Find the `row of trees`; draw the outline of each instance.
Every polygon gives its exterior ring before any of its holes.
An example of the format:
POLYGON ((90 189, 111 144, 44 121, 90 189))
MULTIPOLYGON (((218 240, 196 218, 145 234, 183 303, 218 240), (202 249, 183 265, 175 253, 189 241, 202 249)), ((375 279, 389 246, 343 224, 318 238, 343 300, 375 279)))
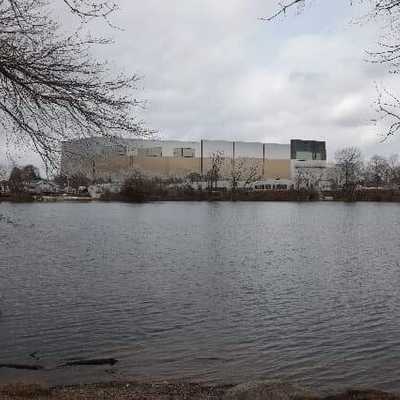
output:
POLYGON ((332 189, 342 189, 348 192, 354 191, 358 184, 365 187, 386 188, 394 189, 399 187, 400 183, 400 163, 399 156, 395 154, 388 157, 384 157, 380 155, 374 155, 368 160, 364 161, 360 150, 356 147, 349 147, 337 151, 335 155, 335 167, 329 170, 329 178, 332 189))
MULTIPOLYGON (((13 193, 21 193, 27 190, 29 186, 40 181, 42 179, 38 168, 31 164, 19 167, 15 165, 11 170, 4 166, 0 166, 0 183, 6 183, 9 189, 13 193)), ((62 175, 58 175, 53 178, 53 180, 59 187, 64 188, 68 187, 73 189, 77 189, 80 187, 86 187, 93 183, 89 178, 82 173, 76 173, 69 176, 62 175)), ((103 181, 99 182, 98 183, 106 183, 103 181)))
POLYGON ((261 179, 259 164, 257 161, 241 158, 230 160, 230 165, 227 172, 223 178, 222 172, 226 160, 222 151, 218 151, 210 155, 210 167, 205 176, 208 189, 211 190, 217 188, 219 179, 225 178, 230 181, 230 185, 233 192, 239 189, 239 184, 244 188, 248 187, 251 183, 261 179))
POLYGON ((23 167, 14 167, 11 171, 10 176, 9 174, 8 184, 10 191, 14 193, 18 193, 23 192, 25 187, 36 181, 40 179, 40 174, 38 168, 30 164, 23 167))
MULTIPOLYGON (((375 155, 364 161, 361 151, 356 147, 348 147, 335 152, 335 165, 329 168, 297 168, 293 180, 295 190, 318 190, 322 181, 327 182, 331 189, 352 192, 360 185, 368 187, 397 189, 400 185, 400 157, 396 154, 386 157, 379 155, 375 155)), ((224 163, 228 162, 221 151, 211 154, 207 173, 203 177, 197 173, 191 173, 185 179, 166 181, 159 178, 149 179, 144 174, 137 170, 130 172, 126 179, 126 186, 137 192, 141 186, 149 189, 155 187, 159 189, 166 184, 190 182, 192 184, 206 181, 208 190, 215 190, 220 180, 229 181, 232 192, 242 188, 247 188, 254 182, 262 179, 259 162, 253 160, 243 159, 229 160, 229 167, 224 163)), ((8 183, 11 190, 17 192, 21 191, 23 187, 40 179, 39 170, 31 164, 23 167, 14 167, 9 175, 8 183)), ((78 188, 82 186, 87 186, 93 183, 107 183, 101 179, 93 182, 82 173, 77 173, 67 177, 60 174, 54 178, 54 182, 62 187, 78 188)))
POLYGON ((327 168, 308 168, 300 167, 295 170, 295 176, 293 177, 294 189, 299 190, 315 191, 328 186, 331 190, 340 191, 349 194, 353 193, 357 187, 372 188, 399 189, 400 183, 400 160, 397 154, 386 157, 379 155, 375 155, 364 161, 361 150, 356 147, 348 147, 338 150, 335 154, 335 160, 334 165, 327 168))
MULTIPOLYGON (((369 187, 376 187, 397 188, 400 184, 400 160, 398 155, 394 154, 388 157, 377 155, 372 156, 369 160, 364 161, 361 150, 356 147, 346 147, 335 152, 335 165, 331 168, 297 168, 294 180, 294 188, 297 190, 306 189, 313 190, 318 188, 322 181, 328 181, 332 189, 342 189, 345 191, 353 191, 357 185, 361 185, 369 187)), ((229 180, 233 191, 237 190, 240 182, 240 185, 245 188, 255 181, 262 179, 259 166, 257 162, 251 162, 245 159, 239 159, 231 162, 231 167, 224 178, 225 180, 229 180)), ((216 188, 219 180, 223 178, 221 173, 225 160, 222 152, 216 152, 211 155, 210 159, 211 165, 205 177, 209 189, 216 188)))
MULTIPOLYGON (((400 160, 398 155, 394 154, 388 157, 377 155, 372 156, 369 160, 364 161, 361 150, 356 147, 348 147, 337 151, 335 154, 335 165, 331 168, 297 168, 294 180, 294 189, 299 190, 303 189, 314 190, 318 188, 322 181, 327 181, 333 190, 341 189, 347 192, 351 192, 359 185, 370 187, 376 187, 397 188, 400 184, 400 160)), ((240 182, 241 186, 245 188, 255 181, 262 179, 258 164, 244 159, 240 159, 232 161, 230 171, 225 179, 229 180, 233 191, 237 190, 240 182)), ((207 185, 209 189, 217 188, 218 180, 222 179, 221 171, 225 160, 222 152, 216 152, 210 156, 211 166, 206 175, 207 185)))

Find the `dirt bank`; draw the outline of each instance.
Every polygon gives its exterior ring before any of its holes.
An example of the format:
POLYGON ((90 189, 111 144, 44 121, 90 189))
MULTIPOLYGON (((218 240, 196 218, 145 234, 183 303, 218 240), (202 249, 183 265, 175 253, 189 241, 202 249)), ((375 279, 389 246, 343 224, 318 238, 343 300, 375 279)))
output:
POLYGON ((270 400, 371 400, 400 400, 400 395, 370 390, 347 390, 342 393, 321 397, 308 391, 299 390, 296 386, 283 384, 273 385, 263 383, 239 385, 235 387, 227 385, 217 386, 212 386, 194 383, 148 382, 127 382, 120 383, 96 384, 47 388, 39 385, 10 385, 0 386, 0 400, 25 400, 29 399, 42 400, 51 400, 55 399, 66 400, 88 400, 101 399, 105 400, 112 399, 127 400, 185 400, 189 399, 200 400, 210 399, 215 400, 259 400, 263 399, 270 400))

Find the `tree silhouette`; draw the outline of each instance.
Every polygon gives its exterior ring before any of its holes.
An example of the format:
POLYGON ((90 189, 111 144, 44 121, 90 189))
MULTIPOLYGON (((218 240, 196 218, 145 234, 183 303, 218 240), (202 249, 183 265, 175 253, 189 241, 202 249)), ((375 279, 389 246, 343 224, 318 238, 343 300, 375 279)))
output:
MULTIPOLYGON (((59 141, 80 137, 109 136, 124 133, 135 134, 144 134, 143 124, 135 118, 136 107, 142 103, 131 96, 138 78, 135 74, 128 76, 112 74, 106 63, 99 62, 90 55, 93 46, 109 44, 109 40, 84 36, 81 29, 70 35, 63 33, 60 26, 50 17, 48 1, 42 0, 0 0, 0 122, 8 139, 15 143, 28 143, 38 152, 44 161, 54 163, 59 147, 59 141)), ((60 6, 64 5, 65 10, 77 16, 83 24, 94 18, 102 18, 109 24, 109 16, 118 7, 114 2, 90 0, 57 0, 60 6)))

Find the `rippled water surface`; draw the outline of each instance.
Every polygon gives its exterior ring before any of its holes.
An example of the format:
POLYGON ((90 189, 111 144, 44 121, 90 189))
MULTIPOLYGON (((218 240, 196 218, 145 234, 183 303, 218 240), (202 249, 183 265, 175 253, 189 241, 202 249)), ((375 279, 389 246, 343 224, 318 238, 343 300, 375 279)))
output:
POLYGON ((38 363, 46 367, 45 371, 28 373, 0 368, 0 382, 21 379, 47 380, 53 383, 69 383, 126 378, 186 378, 217 383, 262 378, 287 379, 322 389, 362 385, 389 390, 400 390, 400 206, 395 204, 275 203, 163 203, 139 205, 119 204, 9 204, 1 203, 0 211, 0 363, 38 363), (113 367, 56 368, 66 359, 113 357, 120 361, 113 367))

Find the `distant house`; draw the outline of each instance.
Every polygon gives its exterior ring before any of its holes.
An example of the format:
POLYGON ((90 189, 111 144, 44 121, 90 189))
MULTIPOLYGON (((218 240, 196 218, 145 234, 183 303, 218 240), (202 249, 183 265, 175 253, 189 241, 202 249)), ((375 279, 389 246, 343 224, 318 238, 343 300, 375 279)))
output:
POLYGON ((3 180, 1 181, 0 182, 0 194, 5 194, 10 192, 9 184, 7 180, 3 180))
POLYGON ((108 192, 113 194, 118 193, 121 191, 121 185, 116 183, 108 183, 104 184, 100 184, 90 185, 88 188, 88 192, 90 196, 91 197, 95 199, 99 199, 102 195, 108 192))
POLYGON ((58 185, 53 182, 46 180, 44 180, 40 179, 33 182, 29 185, 28 190, 30 193, 39 194, 52 194, 59 193, 60 189, 58 185))

